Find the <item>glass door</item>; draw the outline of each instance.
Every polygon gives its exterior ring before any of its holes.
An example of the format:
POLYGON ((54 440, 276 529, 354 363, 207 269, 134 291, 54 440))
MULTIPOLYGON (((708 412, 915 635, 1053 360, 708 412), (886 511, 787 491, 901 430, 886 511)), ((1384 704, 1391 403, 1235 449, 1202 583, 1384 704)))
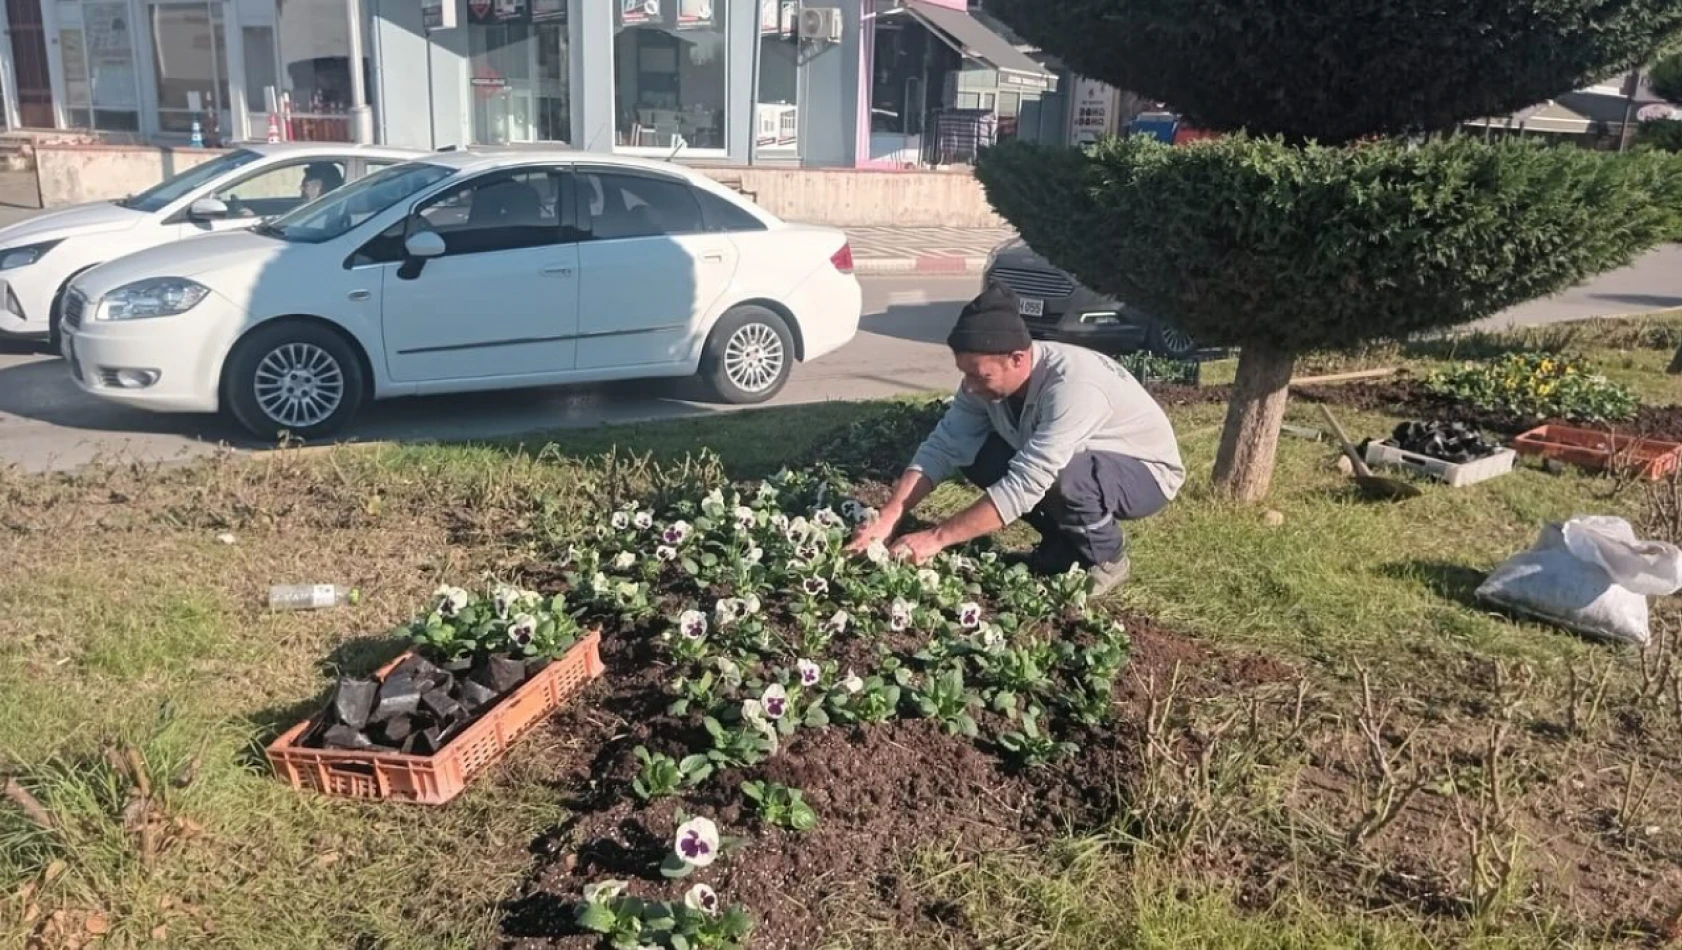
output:
POLYGON ((563 22, 470 23, 468 28, 475 144, 499 144, 541 142, 567 142, 571 137, 570 71, 567 24, 563 22))
POLYGON ((235 139, 230 106, 229 67, 222 2, 166 0, 149 4, 147 11, 155 77, 158 131, 166 135, 190 136, 196 118, 206 145, 235 139))

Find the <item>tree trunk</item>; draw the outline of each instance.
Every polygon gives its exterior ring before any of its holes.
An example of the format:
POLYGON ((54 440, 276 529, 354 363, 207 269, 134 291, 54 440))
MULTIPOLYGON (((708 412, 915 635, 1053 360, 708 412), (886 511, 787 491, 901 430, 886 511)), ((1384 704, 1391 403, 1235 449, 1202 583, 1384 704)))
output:
POLYGON ((1682 346, 1679 346, 1668 366, 1666 372, 1671 375, 1682 374, 1682 346))
POLYGON ((1271 346, 1254 344, 1241 347, 1233 392, 1229 405, 1213 475, 1215 492, 1245 503, 1257 502, 1267 494, 1274 468, 1279 435, 1287 401, 1288 387, 1297 355, 1271 346))

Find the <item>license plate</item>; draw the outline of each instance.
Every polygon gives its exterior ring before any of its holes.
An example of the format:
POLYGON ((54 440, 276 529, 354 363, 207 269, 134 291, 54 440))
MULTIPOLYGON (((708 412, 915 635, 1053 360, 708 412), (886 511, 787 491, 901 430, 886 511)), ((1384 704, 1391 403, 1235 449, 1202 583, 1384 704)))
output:
POLYGON ((1044 315, 1045 300, 1036 298, 1019 298, 1019 312, 1021 316, 1039 317, 1044 315))

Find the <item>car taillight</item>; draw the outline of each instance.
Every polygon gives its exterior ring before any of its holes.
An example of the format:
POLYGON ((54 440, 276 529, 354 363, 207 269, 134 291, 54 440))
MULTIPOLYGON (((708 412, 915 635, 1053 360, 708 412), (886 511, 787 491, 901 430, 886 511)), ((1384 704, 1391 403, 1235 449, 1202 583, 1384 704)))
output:
POLYGON ((854 263, 850 243, 844 243, 842 247, 831 256, 831 264, 841 273, 850 274, 854 272, 854 263))

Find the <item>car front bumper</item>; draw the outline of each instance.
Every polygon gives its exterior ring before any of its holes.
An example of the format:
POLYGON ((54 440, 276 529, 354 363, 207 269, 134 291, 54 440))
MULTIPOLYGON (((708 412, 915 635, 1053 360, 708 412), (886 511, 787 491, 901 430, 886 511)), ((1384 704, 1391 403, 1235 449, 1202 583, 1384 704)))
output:
POLYGON ((133 407, 162 412, 216 412, 219 407, 219 383, 222 364, 244 316, 224 298, 213 292, 190 311, 174 316, 126 321, 94 321, 91 310, 74 323, 67 317, 62 327, 60 350, 78 387, 97 397, 133 407), (150 383, 136 385, 135 375, 156 374, 150 383))
POLYGON ((1011 287, 1018 297, 1024 322, 1035 339, 1078 345, 1111 354, 1125 354, 1147 349, 1151 341, 1151 322, 1138 312, 1075 285, 1065 292, 1056 292, 1059 275, 1048 272, 1029 283, 1013 276, 1025 273, 1020 267, 986 271, 983 277, 984 286, 996 281, 1011 287))
POLYGON ((0 335, 31 338, 46 338, 50 331, 49 316, 52 298, 57 286, 45 287, 51 280, 30 272, 39 267, 38 263, 0 273, 0 335))

